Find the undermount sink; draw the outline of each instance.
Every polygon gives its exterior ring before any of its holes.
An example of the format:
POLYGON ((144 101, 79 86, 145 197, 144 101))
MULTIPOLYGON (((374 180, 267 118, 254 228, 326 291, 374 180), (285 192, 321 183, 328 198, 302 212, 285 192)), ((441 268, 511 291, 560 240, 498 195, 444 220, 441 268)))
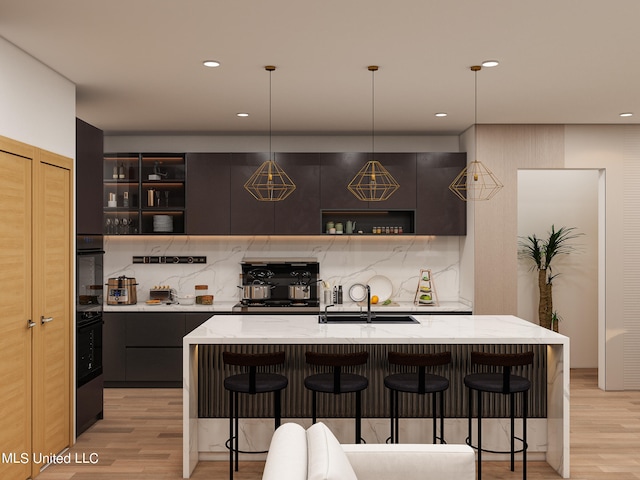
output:
MULTIPOLYGON (((417 319, 410 315, 377 315, 371 319, 371 324, 415 324, 419 323, 417 319)), ((365 324, 367 323, 367 318, 359 315, 335 315, 329 314, 325 321, 324 315, 319 316, 319 323, 342 323, 365 324)))

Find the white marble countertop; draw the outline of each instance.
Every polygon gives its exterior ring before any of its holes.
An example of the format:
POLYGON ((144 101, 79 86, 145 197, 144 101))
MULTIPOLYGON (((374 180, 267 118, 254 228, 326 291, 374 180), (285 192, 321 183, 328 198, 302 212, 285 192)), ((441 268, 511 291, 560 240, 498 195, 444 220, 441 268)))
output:
POLYGON ((569 338, 514 316, 502 315, 415 315, 418 324, 318 324, 318 315, 215 315, 183 338, 183 345, 207 344, 262 343, 298 344, 311 343, 323 343, 327 344, 348 343, 372 344, 387 343, 472 344, 476 343, 511 344, 554 344, 569 345, 569 338))
MULTIPOLYGON (((142 301, 134 305, 103 305, 104 312, 194 312, 229 313, 238 301, 216 301, 211 305, 187 305, 175 303, 171 304, 149 305, 142 301)), ((418 306, 411 302, 395 302, 390 305, 372 305, 372 311, 383 313, 384 312, 414 312, 418 313, 423 312, 467 312, 471 311, 471 307, 463 303, 457 302, 442 302, 437 306, 418 306)), ((357 303, 350 301, 330 308, 330 312, 358 312, 361 307, 357 303)), ((321 305, 321 309, 324 309, 324 305, 321 305)))

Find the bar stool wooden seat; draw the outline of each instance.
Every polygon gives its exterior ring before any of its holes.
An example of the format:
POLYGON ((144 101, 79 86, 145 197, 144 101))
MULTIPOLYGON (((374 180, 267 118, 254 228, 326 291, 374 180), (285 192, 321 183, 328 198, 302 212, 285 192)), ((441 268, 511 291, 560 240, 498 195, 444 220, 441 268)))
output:
POLYGON ((431 394, 432 400, 433 424, 433 443, 436 444, 439 437, 441 443, 447 443, 444 439, 444 393, 449 387, 449 381, 446 377, 426 372, 426 367, 432 367, 444 365, 451 363, 451 351, 436 353, 410 353, 388 352, 388 360, 390 364, 409 367, 417 367, 417 371, 391 374, 385 377, 384 384, 390 391, 390 416, 391 424, 389 442, 394 443, 399 443, 399 393, 403 392, 421 395, 431 394), (437 393, 440 397, 440 436, 437 435, 437 393))
POLYGON ((341 354, 313 352, 309 351, 305 353, 307 363, 311 365, 331 367, 331 372, 308 375, 304 380, 305 387, 312 391, 312 418, 314 425, 317 420, 317 393, 330 393, 336 395, 347 393, 355 393, 356 399, 355 426, 355 443, 361 443, 361 392, 368 387, 368 379, 362 375, 344 372, 342 368, 366 364, 369 355, 367 351, 341 354))
POLYGON ((238 446, 239 426, 239 393, 250 395, 273 392, 274 396, 274 409, 275 429, 279 428, 281 421, 281 391, 288 386, 288 378, 279 374, 268 372, 258 372, 258 368, 284 364, 285 360, 285 351, 270 353, 246 353, 222 352, 223 360, 225 364, 243 367, 248 367, 248 372, 228 376, 224 381, 224 388, 229 391, 229 439, 226 443, 230 453, 230 479, 233 479, 234 466, 238 472, 238 453, 266 453, 266 451, 240 451, 238 446))
POLYGON ((527 425, 528 403, 528 392, 532 386, 529 379, 511 373, 511 367, 525 366, 533 363, 534 353, 530 352, 508 354, 477 352, 471 352, 471 366, 479 365, 491 367, 493 371, 472 373, 465 376, 464 383, 469 389, 468 437, 465 442, 477 451, 478 457, 477 479, 481 480, 481 468, 482 452, 499 453, 510 453, 511 471, 514 471, 515 453, 522 453, 523 475, 523 480, 526 480, 527 425), (501 451, 482 449, 482 392, 502 394, 510 396, 510 424, 511 430, 509 451, 501 451), (522 419, 523 423, 522 438, 516 437, 514 433, 515 419, 515 394, 521 394, 522 402, 522 419), (472 433, 473 391, 477 391, 478 446, 472 445, 472 433), (515 451, 515 440, 522 441, 522 448, 515 451))

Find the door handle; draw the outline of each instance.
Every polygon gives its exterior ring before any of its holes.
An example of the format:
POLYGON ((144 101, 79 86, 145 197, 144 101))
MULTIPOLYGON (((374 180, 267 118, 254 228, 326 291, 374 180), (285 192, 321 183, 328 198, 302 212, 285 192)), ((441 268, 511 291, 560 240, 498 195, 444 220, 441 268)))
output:
POLYGON ((47 317, 41 316, 41 324, 49 323, 50 322, 54 320, 54 318, 52 317, 47 317))
POLYGON ((27 324, 29 329, 35 327, 36 325, 37 324, 30 319, 28 319, 27 324))

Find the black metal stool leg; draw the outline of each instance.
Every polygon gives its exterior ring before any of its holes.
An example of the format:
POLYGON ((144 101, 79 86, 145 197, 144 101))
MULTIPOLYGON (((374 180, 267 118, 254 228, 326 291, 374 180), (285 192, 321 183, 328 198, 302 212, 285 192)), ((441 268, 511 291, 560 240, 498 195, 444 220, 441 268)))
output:
POLYGON ((394 404, 395 390, 389 389, 390 394, 389 398, 390 402, 390 411, 389 415, 390 417, 390 443, 397 443, 395 439, 395 415, 396 413, 394 404))
POLYGON ((238 392, 234 392, 234 396, 235 400, 234 402, 235 418, 235 430, 234 435, 235 441, 235 445, 234 449, 235 453, 235 471, 239 471, 239 396, 238 392))
POLYGON ((275 429, 276 429, 280 426, 281 422, 281 391, 277 389, 274 393, 274 405, 275 429))
POLYGON ((510 426, 511 430, 510 443, 510 453, 511 471, 513 472, 515 469, 515 452, 514 454, 515 448, 515 394, 511 393, 510 396, 510 426))
POLYGON ((393 405, 393 436, 392 443, 399 443, 399 391, 392 391, 393 405))
POLYGON ((234 401, 234 395, 232 391, 229 391, 229 468, 230 466, 229 476, 230 480, 233 480, 234 452, 233 453, 234 445, 234 407, 233 409, 234 401))
POLYGON ((437 444, 437 397, 435 392, 431 394, 432 400, 432 413, 433 433, 433 444, 437 444))
POLYGON ((446 443, 445 439, 444 430, 444 419, 445 415, 444 400, 444 391, 441 391, 440 394, 440 443, 442 444, 446 443))
POLYGON ((472 438, 472 424, 473 402, 473 391, 472 389, 468 389, 468 441, 468 445, 473 445, 472 438))
POLYGON ((312 423, 315 424, 317 420, 316 410, 317 406, 317 404, 316 391, 312 391, 312 423))
POLYGON ((528 446, 527 441, 527 427, 528 405, 528 401, 526 390, 523 394, 523 480, 526 480, 527 476, 527 450, 528 446))
POLYGON ((478 411, 477 415, 478 423, 477 429, 478 433, 478 475, 477 480, 481 480, 482 470, 481 464, 482 458, 482 392, 478 391, 477 394, 478 399, 477 400, 478 411))
POLYGON ((355 434, 356 438, 356 442, 357 444, 361 443, 361 392, 357 390, 356 395, 356 430, 355 434))

